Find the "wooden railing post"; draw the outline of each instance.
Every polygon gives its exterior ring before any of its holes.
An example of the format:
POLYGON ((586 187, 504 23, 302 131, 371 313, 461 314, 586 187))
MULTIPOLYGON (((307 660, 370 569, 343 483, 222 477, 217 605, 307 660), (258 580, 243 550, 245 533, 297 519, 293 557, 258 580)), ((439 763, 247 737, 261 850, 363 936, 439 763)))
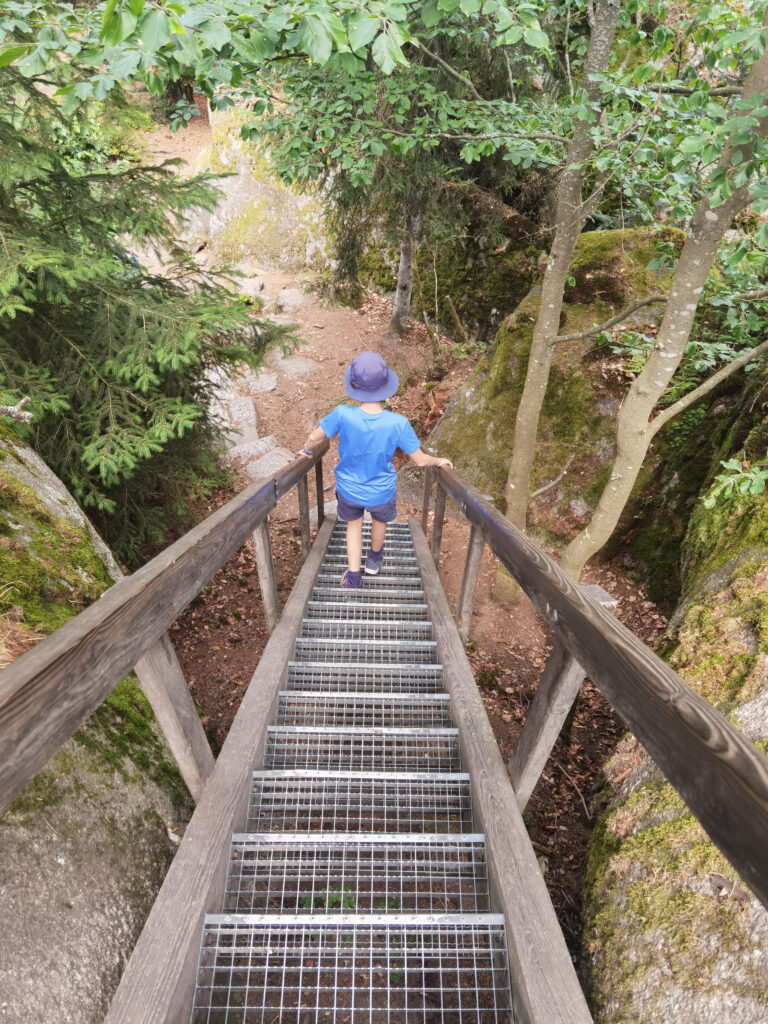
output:
POLYGON ((279 618, 279 606, 268 519, 266 516, 254 530, 252 536, 257 566, 258 575, 268 632, 272 633, 279 618))
MULTIPOLYGON (((554 644, 508 765, 508 770, 520 809, 524 810, 542 772, 577 696, 587 672, 569 652, 560 638, 556 636, 554 644)), ((618 601, 599 586, 591 585, 583 588, 592 598, 605 608, 615 609, 618 601)))
POLYGON ((457 609, 457 627, 460 635, 465 644, 468 637, 476 589, 480 571, 484 546, 484 538, 479 528, 473 525, 471 529, 464 571, 462 579, 457 609))
POLYGON ((431 553, 436 565, 439 563, 439 559, 442 537, 444 521, 446 497, 446 493, 438 480, 435 498, 433 522, 431 546, 431 553))
POLYGON ((310 547, 309 489, 308 484, 308 476, 306 473, 297 483, 299 514, 301 537, 302 558, 306 559, 309 553, 310 547))
POLYGON ((325 518, 324 501, 324 488, 323 465, 323 460, 321 459, 315 464, 316 505, 317 503, 317 529, 319 530, 325 518))
POLYGON ((423 532, 427 534, 428 516, 431 498, 431 493, 434 474, 434 467, 428 466, 425 470, 422 507, 421 524, 423 532))
POLYGON ((138 681, 153 710, 155 717, 193 800, 198 803, 202 796, 206 781, 214 766, 214 759, 172 643, 166 634, 156 641, 136 663, 135 670, 138 681))

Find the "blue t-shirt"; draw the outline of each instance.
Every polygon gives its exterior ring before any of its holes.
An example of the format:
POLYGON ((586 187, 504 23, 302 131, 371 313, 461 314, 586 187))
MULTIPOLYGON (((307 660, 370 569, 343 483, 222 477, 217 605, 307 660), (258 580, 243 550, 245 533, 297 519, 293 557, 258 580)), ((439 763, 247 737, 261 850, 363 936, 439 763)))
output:
POLYGON ((373 414, 364 412, 359 406, 339 405, 320 421, 320 427, 328 438, 338 435, 340 460, 335 471, 337 491, 347 500, 363 506, 372 507, 389 501, 396 491, 396 475, 391 461, 397 447, 408 455, 419 449, 420 442, 409 422, 404 416, 386 410, 373 414))

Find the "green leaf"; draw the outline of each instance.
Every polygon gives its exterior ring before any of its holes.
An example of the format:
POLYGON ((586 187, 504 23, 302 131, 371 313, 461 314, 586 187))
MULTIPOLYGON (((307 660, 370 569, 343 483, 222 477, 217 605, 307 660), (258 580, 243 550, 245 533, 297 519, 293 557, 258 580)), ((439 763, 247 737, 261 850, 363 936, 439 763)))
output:
POLYGON ((549 41, 547 35, 539 29, 527 29, 524 33, 524 41, 531 47, 541 50, 549 50, 549 41))
POLYGON ((436 0, 428 0, 428 2, 422 9, 420 13, 423 22, 426 27, 431 28, 438 24, 441 19, 441 15, 437 7, 436 0))
POLYGON ((400 47, 387 32, 379 35, 373 43, 372 52, 373 59, 385 74, 390 74, 394 69, 397 64, 407 64, 400 47))
POLYGON ((300 44, 309 57, 317 63, 322 64, 326 63, 332 51, 332 37, 323 23, 317 16, 309 15, 301 20, 297 35, 300 44))
POLYGON ((216 19, 210 19, 200 23, 199 30, 203 41, 206 46, 214 50, 219 50, 229 42, 231 38, 231 33, 223 21, 216 19))
POLYGON ((137 69, 141 60, 141 54, 134 50, 123 50, 119 54, 116 60, 110 64, 110 71, 114 78, 121 80, 130 77, 137 69))
POLYGON ((21 45, 13 45, 0 52, 0 68, 7 67, 28 51, 29 47, 21 45))
POLYGON ((142 18, 139 28, 139 33, 145 47, 151 52, 155 52, 170 41, 171 35, 169 19, 163 11, 158 9, 152 9, 142 18))
POLYGON ((480 0, 460 0, 459 7, 463 14, 468 16, 478 12, 480 10, 481 6, 480 0))
POLYGON ((690 154, 698 152, 707 144, 708 140, 706 136, 689 136, 681 141, 678 147, 681 153, 690 154))
POLYGON ((107 19, 105 14, 104 26, 102 30, 102 37, 107 45, 111 46, 115 46, 119 44, 132 34, 136 27, 137 23, 137 16, 128 11, 122 11, 107 19))
POLYGON ((349 44, 353 50, 358 50, 368 45, 375 36, 379 28, 380 22, 379 18, 361 12, 350 19, 349 32, 349 44))

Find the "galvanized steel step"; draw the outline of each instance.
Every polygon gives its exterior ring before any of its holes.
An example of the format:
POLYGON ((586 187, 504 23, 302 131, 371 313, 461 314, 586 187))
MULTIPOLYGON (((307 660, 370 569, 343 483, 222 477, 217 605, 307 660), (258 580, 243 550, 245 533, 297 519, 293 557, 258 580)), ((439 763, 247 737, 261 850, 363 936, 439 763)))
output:
POLYGON ((277 725, 380 727, 451 727, 450 696, 444 693, 430 695, 408 694, 372 694, 361 692, 330 694, 323 692, 304 692, 282 691, 278 697, 277 725))
POLYGON ((267 769, 303 768, 352 770, 359 769, 383 771, 427 771, 444 772, 460 769, 460 760, 457 728, 412 728, 268 726, 264 764, 267 769))
POLYGON ((307 832, 461 833, 474 831, 470 798, 469 777, 466 773, 373 772, 293 770, 293 771, 254 771, 246 827, 248 832, 307 832))
POLYGON ((362 588, 351 590, 339 587, 340 575, 334 579, 330 579, 314 587, 312 594, 312 601, 323 601, 328 600, 339 603, 343 602, 348 603, 351 608, 359 603, 363 604, 389 602, 423 604, 426 593, 420 588, 408 586, 401 589, 394 587, 377 586, 378 577, 369 577, 365 580, 362 588))
POLYGON ((337 619, 305 618, 302 623, 300 634, 302 638, 327 638, 341 641, 353 639, 363 641, 424 641, 432 639, 432 625, 430 621, 404 620, 369 621, 363 618, 341 620, 337 619))
POLYGON ((364 574, 362 588, 355 590, 339 586, 344 571, 340 566, 338 572, 322 566, 316 580, 318 586, 330 586, 337 585, 337 593, 354 595, 370 590, 380 590, 384 588, 418 588, 423 601, 422 581, 419 574, 390 574, 382 572, 374 576, 364 574))
POLYGON ((430 834, 284 833, 267 835, 241 834, 233 835, 224 904, 225 913, 329 913, 411 913, 415 912, 472 913, 488 909, 488 886, 483 835, 471 834, 448 836, 430 834))
POLYGON ((434 693, 442 691, 442 665, 438 663, 402 664, 383 663, 290 661, 284 687, 288 690, 311 690, 329 692, 342 692, 348 690, 373 693, 434 693))
POLYGON ((295 642, 295 660, 355 662, 398 663, 434 663, 436 659, 436 642, 431 640, 419 641, 399 641, 371 640, 363 642, 356 640, 328 638, 306 638, 298 637, 295 642))
MULTIPOLYGON (((411 576, 420 577, 418 565, 415 559, 411 561, 397 558, 399 559, 385 559, 378 574, 367 574, 365 575, 400 576, 411 576)), ((320 569, 320 574, 325 574, 338 572, 343 573, 348 565, 347 555, 327 555, 324 559, 320 569)))
POLYGON ((278 1024, 389 1022, 398 1024, 499 1024, 510 1020, 511 1004, 503 917, 493 914, 299 915, 209 915, 205 919, 192 1024, 278 1024))
POLYGON ((365 603, 348 601, 318 600, 313 599, 308 602, 306 613, 307 617, 313 619, 336 620, 397 621, 407 620, 428 621, 428 606, 423 603, 369 601, 365 603))

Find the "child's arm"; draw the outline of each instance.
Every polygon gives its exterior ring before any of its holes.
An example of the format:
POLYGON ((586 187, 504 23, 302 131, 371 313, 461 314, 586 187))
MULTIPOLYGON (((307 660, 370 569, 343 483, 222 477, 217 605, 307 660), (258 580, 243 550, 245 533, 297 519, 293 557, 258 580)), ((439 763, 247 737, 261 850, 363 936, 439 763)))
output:
POLYGON ((420 448, 415 451, 408 454, 408 458, 418 467, 442 467, 453 468, 453 464, 451 460, 446 458, 440 458, 429 455, 420 448))
POLYGON ((326 434, 320 426, 317 426, 309 435, 302 450, 298 453, 310 457, 315 446, 322 442, 326 438, 326 434))

